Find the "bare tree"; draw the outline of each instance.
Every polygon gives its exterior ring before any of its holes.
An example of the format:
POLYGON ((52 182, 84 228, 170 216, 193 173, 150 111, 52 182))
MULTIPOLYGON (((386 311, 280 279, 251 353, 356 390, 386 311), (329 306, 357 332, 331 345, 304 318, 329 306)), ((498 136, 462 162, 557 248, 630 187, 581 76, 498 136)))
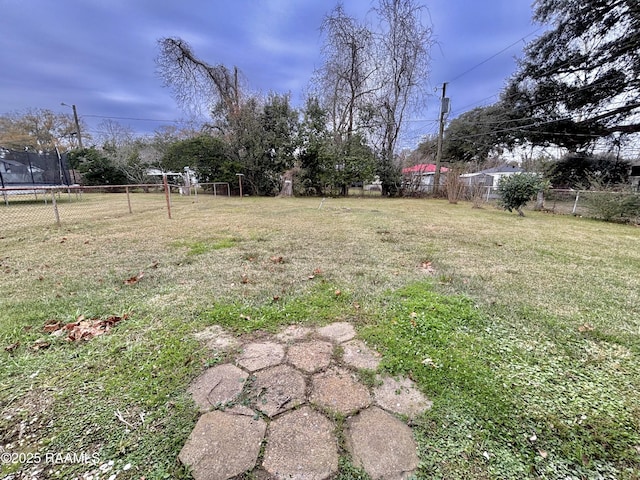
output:
POLYGON ((396 148, 407 114, 412 111, 417 111, 424 105, 419 101, 425 98, 423 88, 428 80, 430 61, 430 50, 434 42, 432 28, 423 25, 421 20, 422 12, 427 8, 411 0, 379 0, 378 5, 374 10, 380 20, 380 33, 376 41, 377 81, 380 87, 376 90, 378 99, 376 111, 380 121, 379 137, 381 158, 381 176, 383 193, 391 193, 398 186, 393 174, 394 167, 393 161, 396 148))
POLYGON ((368 140, 373 142, 377 150, 380 162, 378 169, 384 194, 394 194, 398 190, 400 181, 399 170, 394 162, 394 155, 407 115, 421 106, 423 87, 427 83, 432 41, 432 29, 423 25, 421 18, 425 7, 419 5, 413 0, 378 0, 378 6, 372 10, 380 22, 376 31, 345 14, 342 4, 338 4, 324 20, 322 27, 325 36, 324 53, 324 67, 317 72, 316 83, 325 108, 330 112, 334 134, 337 138, 348 141, 354 133, 367 133, 368 140))
POLYGON ((231 69, 222 64, 216 65, 210 65, 196 56, 187 42, 179 38, 168 38, 158 40, 160 52, 156 60, 159 75, 163 78, 165 85, 171 88, 177 101, 186 109, 192 111, 200 111, 202 105, 206 106, 210 115, 224 119, 238 116, 241 108, 241 92, 239 84, 239 71, 235 66, 231 69))
POLYGON ((118 148, 132 143, 135 138, 135 134, 132 128, 127 125, 123 125, 118 122, 111 119, 107 119, 98 124, 98 132, 97 136, 98 142, 106 148, 118 148))
POLYGON ((73 148, 72 135, 76 129, 73 118, 66 114, 58 114, 46 109, 29 109, 23 112, 15 112, 0 116, 0 146, 21 150, 27 148, 34 151, 54 151, 56 147, 62 150, 73 148))
POLYGON ((324 58, 324 65, 316 74, 316 83, 325 107, 329 113, 333 131, 336 136, 344 140, 350 139, 356 129, 366 103, 376 87, 371 81, 375 68, 372 62, 373 34, 367 27, 345 13, 342 4, 338 4, 324 20, 322 25, 325 41, 322 51, 324 58))

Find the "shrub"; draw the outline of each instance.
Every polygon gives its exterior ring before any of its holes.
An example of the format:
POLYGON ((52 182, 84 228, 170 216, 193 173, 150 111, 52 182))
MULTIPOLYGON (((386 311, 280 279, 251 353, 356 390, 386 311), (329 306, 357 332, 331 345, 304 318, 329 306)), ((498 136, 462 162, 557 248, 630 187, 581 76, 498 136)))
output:
POLYGON ((452 204, 457 204, 464 191, 465 186, 460 177, 464 170, 463 168, 457 165, 453 165, 449 167, 449 171, 445 175, 445 188, 448 201, 452 204))
POLYGON ((615 221, 628 222, 633 220, 637 221, 640 217, 640 195, 627 191, 616 191, 609 189, 598 191, 590 191, 582 193, 582 197, 587 205, 588 209, 592 217, 608 221, 615 221))
POLYGON ((502 207, 510 212, 516 210, 520 216, 524 216, 522 209, 538 192, 544 188, 544 184, 539 175, 530 173, 522 173, 502 177, 498 185, 498 191, 501 197, 500 203, 502 207))

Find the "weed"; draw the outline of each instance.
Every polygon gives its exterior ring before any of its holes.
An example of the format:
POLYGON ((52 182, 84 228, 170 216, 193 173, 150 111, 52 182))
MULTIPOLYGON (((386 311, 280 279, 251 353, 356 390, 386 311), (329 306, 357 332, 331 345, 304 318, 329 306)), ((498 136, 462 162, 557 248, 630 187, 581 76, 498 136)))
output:
POLYGON ((376 387, 382 385, 382 381, 378 378, 375 370, 365 369, 358 369, 357 374, 358 380, 364 385, 371 389, 376 387))
POLYGON ((336 480, 370 480, 371 477, 362 469, 357 467, 353 465, 352 460, 347 456, 341 456, 339 459, 339 471, 336 477, 335 476, 336 480))

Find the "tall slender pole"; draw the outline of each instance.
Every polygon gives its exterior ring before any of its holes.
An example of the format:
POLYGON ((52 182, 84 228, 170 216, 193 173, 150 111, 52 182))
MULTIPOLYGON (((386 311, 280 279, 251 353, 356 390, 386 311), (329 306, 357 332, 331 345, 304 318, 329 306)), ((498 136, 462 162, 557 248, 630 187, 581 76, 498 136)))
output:
POLYGON ((440 121, 439 130, 438 141, 437 145, 436 164, 434 179, 434 195, 439 188, 440 182, 440 175, 443 144, 444 129, 446 112, 445 109, 445 103, 447 82, 443 82, 442 95, 440 116, 439 123, 440 121))
MULTIPOLYGON (((79 148, 83 150, 83 147, 80 128, 76 105, 72 103, 71 107, 73 111, 75 125, 76 127, 76 132, 78 143, 79 148)), ((62 101, 61 105, 66 106, 70 106, 62 101)))
POLYGON ((76 129, 77 136, 79 148, 83 150, 83 147, 80 128, 79 121, 77 113, 76 105, 74 104, 73 103, 72 107, 76 129))

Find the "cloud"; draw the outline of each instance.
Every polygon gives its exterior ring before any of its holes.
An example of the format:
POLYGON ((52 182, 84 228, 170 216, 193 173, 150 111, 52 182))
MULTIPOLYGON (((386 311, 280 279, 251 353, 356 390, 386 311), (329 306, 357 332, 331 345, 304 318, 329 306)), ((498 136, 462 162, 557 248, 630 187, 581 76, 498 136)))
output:
MULTIPOLYGON (((157 38, 177 35, 189 42, 197 55, 208 63, 240 67, 252 91, 292 93, 294 103, 301 105, 303 92, 320 60, 320 24, 336 2, 286 0, 236 0, 232 2, 193 0, 187 2, 148 0, 84 0, 80 2, 52 2, 48 0, 0 0, 0 15, 3 21, 0 39, 0 66, 2 73, 0 92, 0 113, 34 107, 63 111, 60 101, 77 104, 80 115, 108 115, 116 117, 176 118, 183 116, 156 74, 157 38)), ((434 87, 453 78, 532 30, 528 3, 509 0, 487 0, 481 3, 462 0, 429 0, 430 18, 442 48, 433 50, 432 81, 434 87)), ((512 57, 520 51, 519 45, 450 85, 453 106, 466 105, 499 92, 504 80, 515 67, 512 57)), ((364 19, 374 2, 367 0, 350 0, 344 4, 348 14, 364 19)), ((435 101, 426 115, 436 117, 438 108, 435 101)))

